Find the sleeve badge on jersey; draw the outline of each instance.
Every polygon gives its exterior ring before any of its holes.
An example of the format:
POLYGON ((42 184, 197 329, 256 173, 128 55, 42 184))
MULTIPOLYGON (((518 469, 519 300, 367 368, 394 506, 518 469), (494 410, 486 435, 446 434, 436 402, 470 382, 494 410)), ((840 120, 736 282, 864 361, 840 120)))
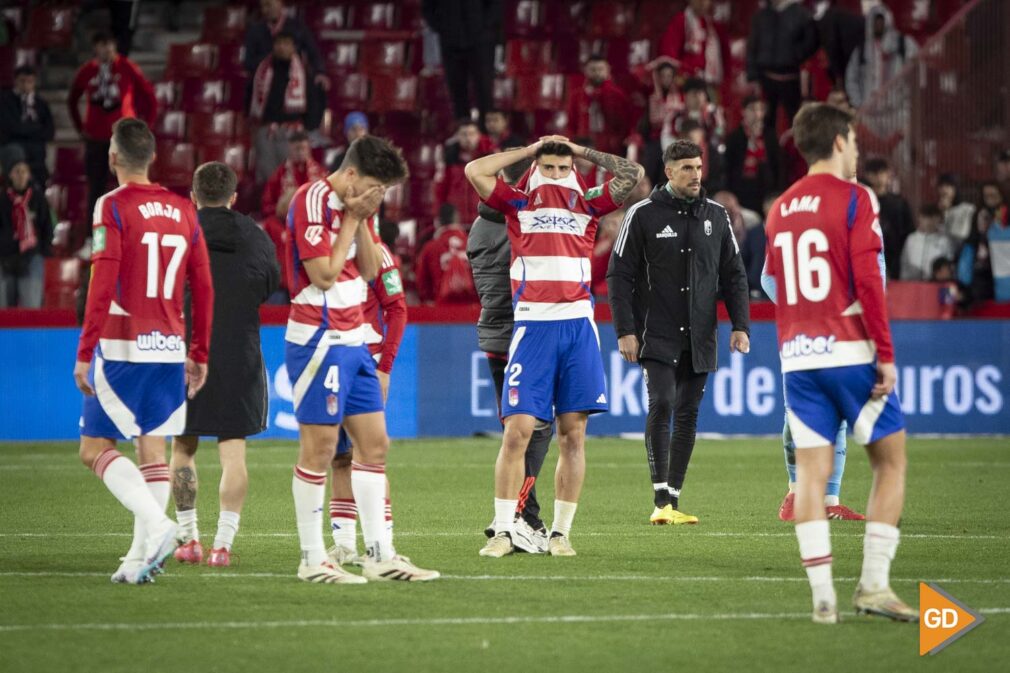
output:
POLYGON ((99 226, 94 229, 93 233, 92 252, 95 253, 99 253, 104 251, 106 247, 106 226, 99 226))
POLYGON ((706 236, 711 236, 712 232, 712 224, 711 220, 706 219, 704 222, 704 229, 706 236))
POLYGON ((399 271, 395 269, 393 269, 382 275, 382 280, 384 284, 387 295, 394 295, 402 293, 403 291, 402 283, 399 271))
POLYGON ((322 239, 323 231, 323 225, 311 225, 307 227, 304 235, 307 242, 313 246, 318 245, 322 239))
POLYGON ((592 200, 600 197, 603 193, 603 186, 597 186, 592 188, 587 191, 585 197, 588 202, 592 200))

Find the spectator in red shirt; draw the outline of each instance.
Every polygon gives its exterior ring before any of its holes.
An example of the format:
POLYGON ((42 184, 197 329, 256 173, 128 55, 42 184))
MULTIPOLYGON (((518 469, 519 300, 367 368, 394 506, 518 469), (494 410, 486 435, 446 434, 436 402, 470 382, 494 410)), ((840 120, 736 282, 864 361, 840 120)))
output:
POLYGON ((680 65, 681 73, 688 77, 697 77, 702 79, 714 88, 719 89, 724 81, 726 65, 729 61, 729 40, 721 34, 711 16, 712 0, 690 0, 688 7, 674 16, 667 28, 659 45, 659 54, 676 60, 680 65))
MULTIPOLYGON (((136 63, 118 53, 115 39, 107 33, 97 33, 92 39, 95 58, 86 63, 77 71, 68 95, 69 114, 76 129, 85 141, 85 169, 88 181, 88 212, 89 218, 97 200, 107 189, 110 178, 108 153, 113 124, 121 118, 140 118, 152 127, 157 115, 157 104, 153 88, 136 63), (79 104, 82 97, 86 98, 83 121, 79 104)), ((91 223, 87 222, 89 233, 91 223)))
POLYGON ((623 156, 625 143, 632 129, 634 121, 631 102, 627 94, 611 79, 610 66, 602 56, 594 54, 587 61, 584 67, 585 82, 570 92, 567 109, 568 126, 567 133, 568 138, 587 137, 592 138, 592 146, 599 151, 623 156))
POLYGON ((470 185, 464 174, 464 167, 471 160, 485 156, 495 151, 493 141, 481 133, 475 121, 463 120, 459 124, 453 137, 442 147, 442 159, 439 163, 435 181, 436 208, 440 209, 444 205, 449 204, 457 211, 459 222, 473 222, 477 216, 478 195, 470 185))
POLYGON ((291 199, 299 187, 306 183, 327 177, 327 169, 312 158, 309 138, 305 132, 299 131, 288 136, 288 159, 279 166, 264 186, 261 203, 264 228, 274 245, 282 272, 281 287, 286 289, 290 287, 292 261, 288 252, 286 227, 285 223, 291 199))
POLYGON ((416 268, 416 285, 419 298, 423 303, 434 303, 439 305, 477 302, 471 273, 469 287, 473 291, 471 297, 464 283, 458 288, 449 287, 456 278, 461 255, 469 273, 469 263, 466 257, 467 233, 459 223, 457 212, 451 205, 445 204, 440 209, 439 217, 440 225, 434 234, 433 238, 423 245, 418 256, 416 268))
POLYGON ((644 137, 641 163, 646 170, 646 174, 653 183, 662 181, 663 171, 661 136, 664 123, 682 109, 684 104, 676 79, 678 72, 677 61, 667 56, 662 56, 647 65, 652 74, 653 88, 647 102, 646 116, 640 130, 644 137))

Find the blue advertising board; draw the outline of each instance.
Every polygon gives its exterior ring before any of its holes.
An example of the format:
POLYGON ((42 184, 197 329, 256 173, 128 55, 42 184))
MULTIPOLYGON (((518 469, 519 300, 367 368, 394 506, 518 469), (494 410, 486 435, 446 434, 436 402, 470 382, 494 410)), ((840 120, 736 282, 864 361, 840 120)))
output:
MULTIPOLYGON (((899 395, 911 432, 955 434, 1010 434, 1010 321, 905 321, 892 324, 899 367, 899 395)), ((461 436, 499 429, 494 392, 484 355, 477 348, 473 325, 408 325, 392 377, 387 420, 392 437, 461 436)), ((77 435, 81 399, 71 377, 77 338, 76 329, 0 329, 0 439, 74 439, 77 435)), ((749 355, 728 354, 728 328, 720 328, 720 370, 710 375, 699 418, 699 431, 732 434, 774 434, 781 431, 784 407, 773 323, 755 323, 749 355)), ((640 367, 622 361, 616 349, 616 339, 609 324, 599 325, 611 412, 591 418, 588 431, 600 435, 643 431, 647 407, 640 367)), ((270 387, 269 427, 262 437, 297 437, 290 384, 284 365, 283 327, 264 327, 262 337, 270 387)))

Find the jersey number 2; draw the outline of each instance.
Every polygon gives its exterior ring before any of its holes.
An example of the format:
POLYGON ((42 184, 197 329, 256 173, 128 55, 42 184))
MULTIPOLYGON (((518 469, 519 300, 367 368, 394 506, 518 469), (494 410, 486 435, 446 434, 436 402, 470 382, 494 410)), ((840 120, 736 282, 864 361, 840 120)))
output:
POLYGON ((831 283, 830 265, 826 259, 814 254, 827 252, 829 247, 828 239, 823 232, 817 229, 807 229, 799 237, 794 248, 792 232, 781 232, 775 236, 773 245, 781 251, 781 260, 782 274, 785 285, 786 304, 794 305, 798 302, 797 288, 806 301, 815 303, 822 301, 829 295, 831 283))
POLYGON ((141 243, 147 247, 147 258, 148 264, 147 273, 146 294, 147 298, 156 298, 158 294, 158 288, 160 273, 160 247, 172 248, 173 252, 165 273, 163 284, 163 299, 170 299, 173 293, 178 271, 187 247, 187 242, 184 236, 176 234, 167 234, 161 237, 155 232, 146 232, 141 239, 141 243))

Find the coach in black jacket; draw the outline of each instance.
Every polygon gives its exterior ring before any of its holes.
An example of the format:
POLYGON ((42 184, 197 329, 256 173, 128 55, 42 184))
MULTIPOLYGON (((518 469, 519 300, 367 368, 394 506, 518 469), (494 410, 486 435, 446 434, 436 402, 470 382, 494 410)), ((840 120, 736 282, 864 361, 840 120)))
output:
MULTIPOLYGON (((510 275, 511 253, 505 215, 480 202, 478 206, 479 215, 471 227, 467 242, 467 253, 481 306, 477 331, 479 348, 486 354, 500 415, 502 393, 514 321, 510 275)), ((540 553, 546 549, 546 528, 539 515, 540 509, 536 495, 535 486, 531 486, 525 499, 519 503, 526 526, 517 526, 513 544, 530 553, 540 553)), ((525 472, 527 481, 536 480, 544 462, 553 433, 552 424, 538 420, 525 455, 525 472)), ((502 177, 510 184, 516 184, 532 163, 528 159, 506 167, 502 177)), ((490 537, 495 534, 492 526, 484 531, 490 537)))
POLYGON ((607 275, 610 302, 621 355, 629 362, 642 362, 649 398, 646 444, 654 490, 655 510, 650 520, 655 524, 697 523, 698 518, 678 512, 680 493, 695 440, 697 415, 708 374, 717 367, 717 297, 724 298, 732 323, 730 350, 749 352, 749 298, 745 268, 724 207, 706 198, 701 186, 702 148, 686 140, 677 140, 664 151, 665 174, 670 182, 656 187, 649 198, 629 208, 614 247, 607 275), (670 436, 671 415, 675 422, 672 442, 670 436))

